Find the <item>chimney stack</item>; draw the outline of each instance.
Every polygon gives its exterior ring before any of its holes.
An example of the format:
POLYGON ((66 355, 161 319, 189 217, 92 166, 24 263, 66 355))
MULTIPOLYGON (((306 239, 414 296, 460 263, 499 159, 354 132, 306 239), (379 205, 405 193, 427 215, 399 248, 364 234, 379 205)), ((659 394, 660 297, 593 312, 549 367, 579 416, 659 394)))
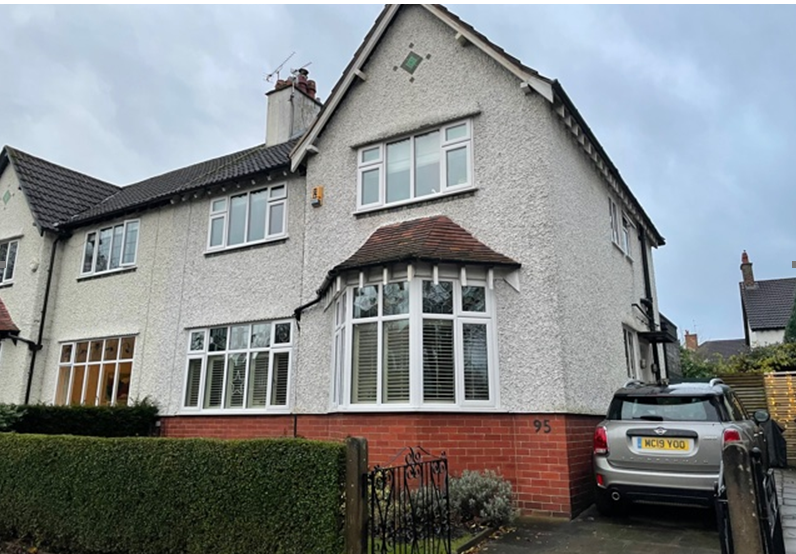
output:
POLYGON ((741 264, 740 268, 742 273, 743 281, 743 285, 747 288, 755 286, 755 281, 754 277, 752 264, 749 260, 748 255, 744 249, 741 258, 741 264))
POLYGON ((696 333, 690 334, 687 329, 685 332, 685 349, 692 351, 696 351, 698 347, 698 337, 696 333))
POLYGON ((317 87, 315 81, 307 79, 309 72, 305 67, 294 71, 287 79, 278 79, 274 88, 266 94, 268 101, 265 146, 271 146, 283 143, 303 133, 311 124, 320 110, 322 104, 316 99, 317 87))

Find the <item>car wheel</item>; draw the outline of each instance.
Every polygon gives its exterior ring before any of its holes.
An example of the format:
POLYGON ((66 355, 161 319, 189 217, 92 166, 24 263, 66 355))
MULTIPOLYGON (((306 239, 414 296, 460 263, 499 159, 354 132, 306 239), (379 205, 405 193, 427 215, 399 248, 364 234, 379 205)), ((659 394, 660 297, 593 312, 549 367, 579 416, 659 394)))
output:
POLYGON ((609 491, 602 489, 597 489, 595 495, 595 503, 597 510, 602 516, 611 517, 623 516, 627 514, 627 503, 624 499, 616 500, 611 499, 609 491))

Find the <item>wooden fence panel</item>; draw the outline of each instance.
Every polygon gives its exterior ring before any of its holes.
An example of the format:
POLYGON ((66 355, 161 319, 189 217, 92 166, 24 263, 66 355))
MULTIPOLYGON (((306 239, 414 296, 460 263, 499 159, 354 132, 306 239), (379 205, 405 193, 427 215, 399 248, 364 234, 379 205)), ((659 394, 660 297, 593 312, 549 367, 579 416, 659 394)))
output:
POLYGON ((781 372, 777 373, 766 373, 764 380, 770 416, 785 429, 784 434, 787 445, 787 453, 788 463, 792 468, 796 463, 796 395, 796 372, 781 372))
POLYGON ((764 375, 760 374, 733 374, 729 375, 723 375, 719 377, 728 385, 732 387, 747 412, 751 415, 757 410, 762 409, 768 409, 766 389, 764 382, 764 375))

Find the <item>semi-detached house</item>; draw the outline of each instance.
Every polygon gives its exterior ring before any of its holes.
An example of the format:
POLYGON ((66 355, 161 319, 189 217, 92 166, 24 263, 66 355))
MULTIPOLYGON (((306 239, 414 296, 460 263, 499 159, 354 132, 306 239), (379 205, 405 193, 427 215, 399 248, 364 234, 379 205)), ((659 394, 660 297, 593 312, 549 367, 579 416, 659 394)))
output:
POLYGON ((269 92, 266 143, 120 188, 6 146, 0 158, 0 261, 5 263, 0 284, 0 402, 119 404, 148 397, 161 407, 163 435, 175 437, 237 437, 299 436, 329 440, 355 435, 368 437, 372 463, 384 463, 406 445, 447 452, 453 470, 492 468, 512 480, 524 511, 571 516, 590 502, 592 432, 612 393, 628 376, 648 380, 666 375, 662 343, 672 337, 659 316, 652 251, 665 242, 559 83, 522 64, 440 5, 386 5, 325 103, 317 102, 314 83, 301 72, 269 92))

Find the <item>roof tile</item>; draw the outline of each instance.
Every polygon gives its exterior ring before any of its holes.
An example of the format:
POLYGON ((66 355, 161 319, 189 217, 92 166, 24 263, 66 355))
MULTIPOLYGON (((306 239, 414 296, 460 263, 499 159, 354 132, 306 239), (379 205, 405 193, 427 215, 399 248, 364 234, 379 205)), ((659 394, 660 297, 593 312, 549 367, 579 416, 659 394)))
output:
POLYGON ((4 333, 19 334, 19 328, 14 324, 8 311, 1 298, 0 300, 0 333, 6 332, 4 333))

